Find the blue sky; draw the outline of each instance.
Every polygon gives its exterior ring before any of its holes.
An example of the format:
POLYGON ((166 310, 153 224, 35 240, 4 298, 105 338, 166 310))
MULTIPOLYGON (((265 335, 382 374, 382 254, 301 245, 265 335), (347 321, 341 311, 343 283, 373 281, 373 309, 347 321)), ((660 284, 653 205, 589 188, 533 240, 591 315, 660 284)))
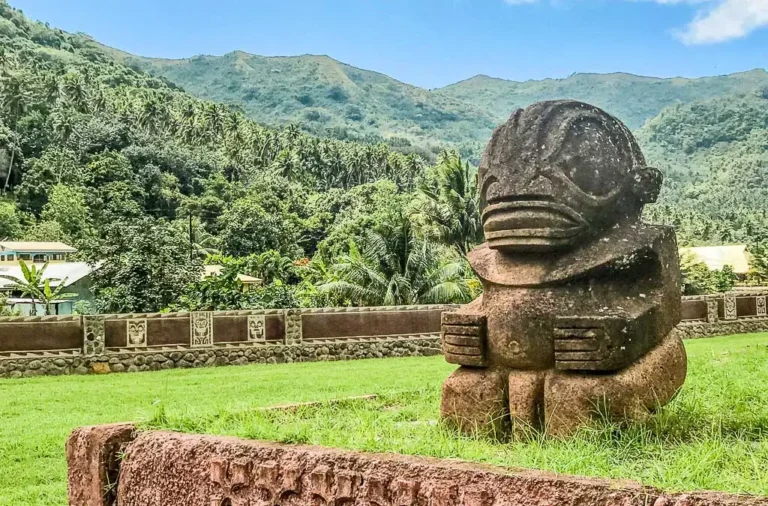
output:
POLYGON ((222 54, 237 49, 263 55, 327 54, 346 63, 387 74, 405 82, 429 88, 442 86, 479 74, 516 80, 565 77, 575 72, 623 72, 664 77, 714 75, 768 67, 768 0, 281 0, 9 0, 31 17, 70 31, 83 31, 110 45, 143 56, 179 58, 200 54, 222 54))

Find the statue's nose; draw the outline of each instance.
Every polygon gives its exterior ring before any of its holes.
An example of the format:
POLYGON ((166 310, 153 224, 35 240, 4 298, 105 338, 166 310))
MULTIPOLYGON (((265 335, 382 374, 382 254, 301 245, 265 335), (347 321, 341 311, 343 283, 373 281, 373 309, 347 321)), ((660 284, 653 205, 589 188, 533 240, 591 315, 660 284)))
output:
POLYGON ((522 175, 523 177, 511 178, 509 182, 509 190, 512 195, 530 197, 546 197, 550 198, 554 196, 553 191, 553 186, 551 181, 540 173, 536 172, 522 175))

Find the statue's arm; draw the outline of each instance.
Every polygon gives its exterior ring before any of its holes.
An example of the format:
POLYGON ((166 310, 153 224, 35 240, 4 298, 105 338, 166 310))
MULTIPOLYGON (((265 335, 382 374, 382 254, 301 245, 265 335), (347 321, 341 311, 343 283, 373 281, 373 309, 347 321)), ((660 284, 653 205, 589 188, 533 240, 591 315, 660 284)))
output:
POLYGON ((657 344, 660 338, 656 326, 658 308, 646 306, 641 314, 631 314, 624 312, 615 312, 611 314, 558 317, 554 334, 554 351, 556 368, 562 370, 611 371, 620 369, 629 365, 657 344))
POLYGON ((657 282, 653 288, 630 300, 617 299, 616 304, 624 308, 608 309, 597 315, 564 316, 557 318, 554 334, 555 365, 558 370, 613 371, 626 367, 644 355, 659 343, 679 323, 681 301, 677 247, 673 235, 668 235, 655 244, 649 261, 638 266, 637 276, 649 276, 652 271, 657 282))
POLYGON ((442 312, 441 330, 442 348, 447 362, 464 366, 485 367, 486 316, 481 312, 481 297, 455 312, 442 312))

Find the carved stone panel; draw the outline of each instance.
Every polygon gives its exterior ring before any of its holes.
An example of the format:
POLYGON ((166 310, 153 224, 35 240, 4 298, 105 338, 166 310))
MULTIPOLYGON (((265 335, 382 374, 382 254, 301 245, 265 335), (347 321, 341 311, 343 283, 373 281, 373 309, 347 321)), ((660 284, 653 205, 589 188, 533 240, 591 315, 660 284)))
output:
POLYGON ((266 319, 265 315, 250 315, 247 317, 248 331, 248 340, 251 342, 262 342, 266 340, 266 319))
POLYGON ((296 344, 300 344, 302 341, 302 316, 300 311, 294 310, 287 310, 285 314, 285 345, 296 344))
POLYGON ((203 311, 201 312, 192 312, 190 315, 190 320, 191 346, 213 346, 213 312, 207 311, 203 311))
POLYGON ((137 320, 127 320, 126 323, 127 347, 147 347, 147 319, 139 319, 137 320))
POLYGON ((767 314, 766 297, 764 296, 760 296, 756 297, 756 315, 759 316, 766 316, 767 314))
POLYGON ((724 320, 733 320, 737 319, 737 303, 735 294, 724 294, 724 320))
POLYGON ((717 323, 719 318, 718 313, 718 304, 716 300, 707 300, 707 323, 717 323))
POLYGON ((105 321, 103 316, 93 315, 83 316, 83 327, 84 331, 83 348, 83 353, 88 356, 100 355, 104 353, 105 345, 105 321))
POLYGON ((525 472, 446 460, 350 452, 320 448, 154 431, 126 431, 125 425, 77 429, 70 438, 67 447, 70 505, 107 505, 103 498, 107 473, 114 461, 118 467, 117 486, 108 502, 126 506, 483 506, 562 504, 592 506, 612 504, 633 505, 672 505, 695 504, 701 506, 748 504, 766 504, 762 499, 734 495, 705 493, 666 494, 634 482, 572 477, 532 471, 525 472), (124 451, 128 458, 116 458, 119 451, 124 451))

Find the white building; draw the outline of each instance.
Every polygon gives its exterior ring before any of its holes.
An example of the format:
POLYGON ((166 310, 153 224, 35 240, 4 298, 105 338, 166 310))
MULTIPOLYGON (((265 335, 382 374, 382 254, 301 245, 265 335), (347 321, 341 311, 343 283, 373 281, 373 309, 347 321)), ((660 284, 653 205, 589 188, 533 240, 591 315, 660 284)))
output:
POLYGON ((719 270, 727 265, 731 266, 736 275, 743 276, 749 272, 750 268, 751 257, 745 244, 738 245, 730 245, 691 247, 680 248, 680 256, 687 253, 692 255, 707 266, 711 270, 719 270))
MULTIPOLYGON (((48 263, 42 279, 49 279, 52 289, 65 282, 66 292, 78 294, 75 298, 53 301, 52 306, 52 314, 72 314, 75 303, 82 300, 91 302, 93 297, 90 288, 90 275, 93 269, 90 265, 84 262, 69 261, 69 256, 78 250, 61 242, 32 242, 0 241, 0 274, 24 280, 24 276, 19 261, 23 260, 28 266, 35 265, 39 271, 47 261, 48 263)), ((32 300, 13 290, 13 281, 0 277, 0 290, 7 298, 7 306, 20 311, 21 315, 30 315, 32 300)), ((37 315, 44 315, 44 305, 37 302, 37 315)))

